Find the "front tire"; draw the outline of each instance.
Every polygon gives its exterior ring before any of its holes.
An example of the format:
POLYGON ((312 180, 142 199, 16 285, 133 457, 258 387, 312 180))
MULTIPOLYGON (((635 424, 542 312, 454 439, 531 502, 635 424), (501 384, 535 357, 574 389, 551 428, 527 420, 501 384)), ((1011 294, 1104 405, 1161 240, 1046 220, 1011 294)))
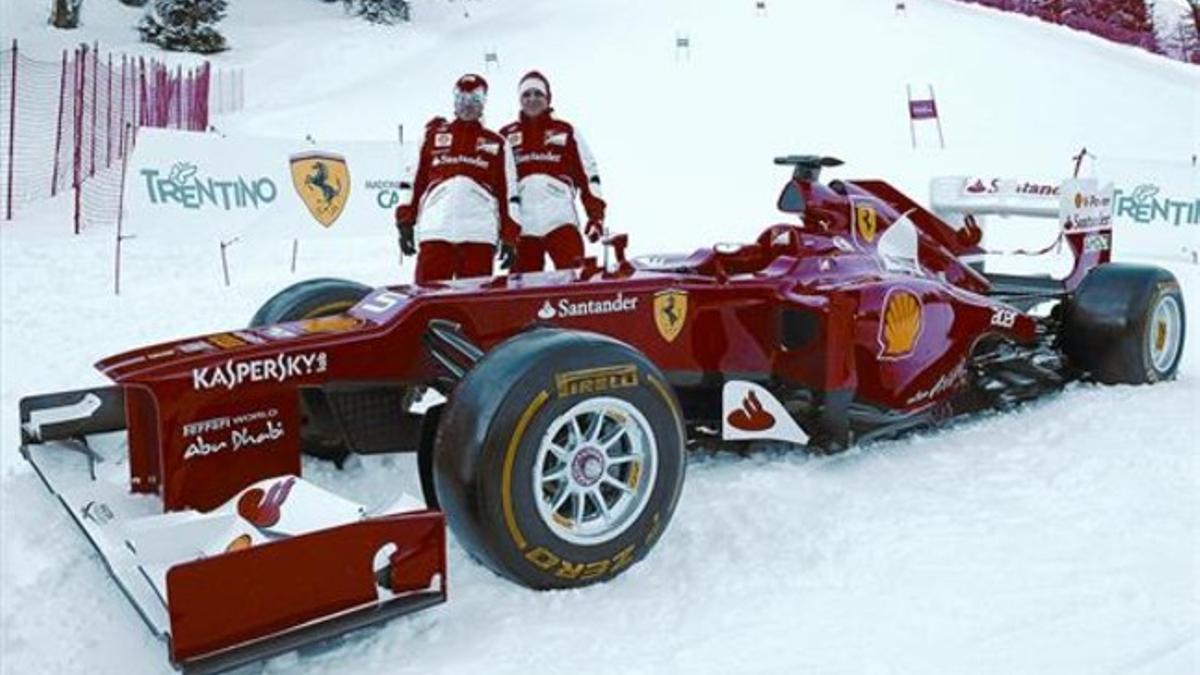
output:
POLYGON ((302 281, 283 289, 263 304, 250 321, 249 327, 257 327, 279 323, 326 317, 343 313, 355 305, 371 292, 371 287, 348 280, 332 278, 320 278, 302 281))
MULTIPOLYGON (((250 321, 249 327, 254 328, 288 322, 302 321, 338 315, 354 306, 371 292, 371 287, 356 282, 333 278, 318 278, 298 282, 280 291, 264 303, 250 321)), ((321 419, 327 422, 307 425, 301 434, 301 449, 307 455, 334 462, 340 468, 350 451, 340 430, 332 420, 328 402, 322 393, 318 392, 302 392, 302 404, 306 416, 321 419)))
POLYGON ((659 369, 629 345, 598 334, 540 328, 513 338, 486 354, 457 386, 443 413, 435 443, 433 476, 437 497, 460 543, 476 558, 497 573, 523 585, 539 589, 578 587, 613 578, 646 555, 668 524, 681 491, 685 467, 683 422, 678 402, 659 369))
POLYGON ((1064 351, 1074 365, 1092 379, 1108 384, 1145 384, 1174 379, 1182 356, 1186 327, 1184 303, 1179 284, 1170 272, 1156 267, 1126 264, 1107 264, 1094 269, 1085 278, 1066 305, 1064 332, 1064 351))

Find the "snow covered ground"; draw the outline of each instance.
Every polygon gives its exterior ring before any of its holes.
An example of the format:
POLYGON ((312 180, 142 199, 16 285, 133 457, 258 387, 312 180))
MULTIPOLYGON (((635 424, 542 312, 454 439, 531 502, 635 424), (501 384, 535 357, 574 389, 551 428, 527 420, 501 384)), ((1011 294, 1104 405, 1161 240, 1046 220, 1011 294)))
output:
MULTIPOLYGON (((516 672, 544 668, 577 672, 1082 673, 1200 673, 1200 340, 1190 337, 1178 382, 1151 388, 1078 386, 1022 411, 964 423, 941 433, 864 447, 831 459, 772 450, 744 457, 723 453, 694 456, 676 518, 650 557, 615 582, 579 591, 535 594, 499 580, 450 544, 450 603, 319 654, 279 657, 266 672, 516 672)), ((632 233, 634 253, 686 249, 719 240, 748 240, 775 219, 774 199, 785 175, 769 159, 788 152, 826 152, 849 160, 837 176, 881 175, 922 199, 934 174, 1062 176, 1081 145, 1102 156, 1181 161, 1200 151, 1200 70, 1032 20, 941 0, 910 1, 908 18, 895 17, 890 0, 768 1, 768 16, 757 16, 752 2, 419 0, 413 25, 380 29, 344 17, 337 5, 297 0, 232 2, 224 30, 234 48, 216 62, 246 67, 248 109, 217 123, 223 130, 271 136, 392 140, 397 122, 412 130, 449 107, 449 86, 461 72, 482 70, 484 50, 499 51, 487 121, 496 127, 516 115, 515 81, 530 66, 548 72, 560 113, 584 130, 602 165, 612 228, 632 233), (911 151, 903 105, 905 83, 936 85, 949 149, 911 151), (676 56, 675 37, 690 37, 691 56, 676 56)), ((27 205, 13 223, 0 223, 0 532, 2 540, 0 671, 162 673, 165 657, 72 525, 17 454, 16 404, 22 395, 100 383, 91 362, 134 345, 239 325, 288 277, 285 267, 235 267, 235 285, 224 289, 213 251, 147 237, 128 242, 123 294, 112 296, 112 231, 96 230, 69 239, 69 199, 27 205)), ((43 26, 43 4, 0 0, 0 30, 49 55, 81 38, 144 54, 130 28, 136 14, 113 2, 85 2, 84 30, 68 36, 43 26)), ((412 267, 396 268, 394 231, 384 219, 377 235, 335 240, 324 251, 302 251, 299 276, 334 274, 373 283, 406 281, 412 267)), ((417 493, 411 457, 357 460, 342 474, 313 462, 305 467, 324 482, 374 498, 398 486, 417 493)), ((1200 266, 1170 262, 1194 311, 1200 306, 1200 266)))

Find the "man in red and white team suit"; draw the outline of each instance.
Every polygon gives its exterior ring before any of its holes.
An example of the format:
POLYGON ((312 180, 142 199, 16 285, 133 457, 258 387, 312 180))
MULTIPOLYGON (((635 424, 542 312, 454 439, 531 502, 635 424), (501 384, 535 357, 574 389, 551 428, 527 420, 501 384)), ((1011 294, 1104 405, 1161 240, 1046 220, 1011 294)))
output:
POLYGON ((581 198, 587 218, 584 233, 591 242, 601 239, 606 205, 600 194, 600 180, 596 164, 586 144, 570 123, 552 117, 550 85, 539 71, 530 71, 520 80, 519 91, 521 111, 519 120, 503 127, 500 133, 505 137, 515 156, 522 230, 518 245, 515 272, 542 271, 547 253, 557 269, 577 266, 584 253, 575 203, 577 195, 581 198))
POLYGON ((415 279, 417 283, 466 277, 491 275, 496 246, 500 242, 502 268, 511 268, 515 254, 515 246, 521 231, 517 217, 517 196, 513 158, 502 136, 485 128, 481 123, 487 90, 486 80, 470 73, 457 80, 454 91, 455 120, 449 121, 437 116, 428 123, 413 180, 411 203, 398 206, 395 213, 403 254, 417 256, 415 279))

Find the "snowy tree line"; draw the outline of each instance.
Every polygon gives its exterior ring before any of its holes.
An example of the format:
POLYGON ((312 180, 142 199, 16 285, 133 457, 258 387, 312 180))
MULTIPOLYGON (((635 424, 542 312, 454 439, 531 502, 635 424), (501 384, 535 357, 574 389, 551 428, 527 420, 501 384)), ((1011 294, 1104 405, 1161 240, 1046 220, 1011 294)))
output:
MULTIPOLYGON (((146 8, 146 13, 137 25, 143 40, 156 44, 167 50, 206 53, 213 53, 226 49, 228 45, 216 26, 224 18, 229 0, 119 0, 125 5, 146 8)), ((411 16, 409 0, 319 0, 326 3, 341 3, 348 13, 378 24, 392 24, 409 21, 411 16)), ((79 24, 83 0, 51 0, 51 24, 58 28, 76 28, 79 24)), ((90 0, 94 2, 113 0, 90 0)))
MULTIPOLYGON (((1188 0, 1188 5, 1179 7, 1179 17, 1170 17, 1156 25, 1154 4, 1168 0, 964 0, 969 2, 1032 15, 1047 21, 1079 28, 1122 42, 1132 44, 1185 61, 1200 64, 1200 0, 1188 0)), ((229 0, 120 0, 124 5, 146 7, 146 13, 137 26, 143 38, 168 50, 210 53, 226 49, 228 45, 216 26, 225 15, 229 0)), ((410 0, 313 0, 329 4, 341 3, 348 13, 377 24, 392 24, 409 21, 412 16, 410 0)), ((58 28, 73 28, 78 25, 83 0, 51 0, 51 23, 58 28)), ((114 0, 89 0, 95 2, 114 0)))
POLYGON ((1177 16, 1172 16, 1173 0, 962 0, 964 1, 1035 16, 1047 21, 1088 31, 1116 41, 1135 45, 1185 61, 1200 63, 1200 0, 1188 0, 1187 5, 1180 5, 1177 16), (1155 10, 1156 3, 1164 3, 1171 6, 1160 12, 1155 10), (1166 18, 1160 22, 1155 21, 1155 13, 1166 18))

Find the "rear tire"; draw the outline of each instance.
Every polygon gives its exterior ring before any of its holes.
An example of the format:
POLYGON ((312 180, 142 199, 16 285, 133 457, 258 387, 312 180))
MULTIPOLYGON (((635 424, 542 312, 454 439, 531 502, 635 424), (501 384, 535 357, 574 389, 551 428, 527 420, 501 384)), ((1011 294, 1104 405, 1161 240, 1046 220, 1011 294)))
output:
POLYGON ((613 578, 646 555, 669 523, 682 488, 685 467, 683 422, 678 402, 659 369, 636 350, 612 338, 591 333, 539 328, 514 337, 486 354, 457 386, 443 412, 433 451, 433 478, 437 498, 462 547, 496 573, 528 587, 542 589, 578 587, 613 578))
POLYGON ((331 316, 342 313, 354 306, 372 291, 371 287, 352 281, 333 278, 320 278, 302 281, 283 289, 261 306, 250 321, 250 328, 280 323, 331 316))
POLYGON ((1107 384, 1147 384, 1174 378, 1182 356, 1186 326, 1184 303, 1179 284, 1170 272, 1157 267, 1114 263, 1095 268, 1088 274, 1065 306, 1063 348, 1074 366, 1091 379, 1107 384))

